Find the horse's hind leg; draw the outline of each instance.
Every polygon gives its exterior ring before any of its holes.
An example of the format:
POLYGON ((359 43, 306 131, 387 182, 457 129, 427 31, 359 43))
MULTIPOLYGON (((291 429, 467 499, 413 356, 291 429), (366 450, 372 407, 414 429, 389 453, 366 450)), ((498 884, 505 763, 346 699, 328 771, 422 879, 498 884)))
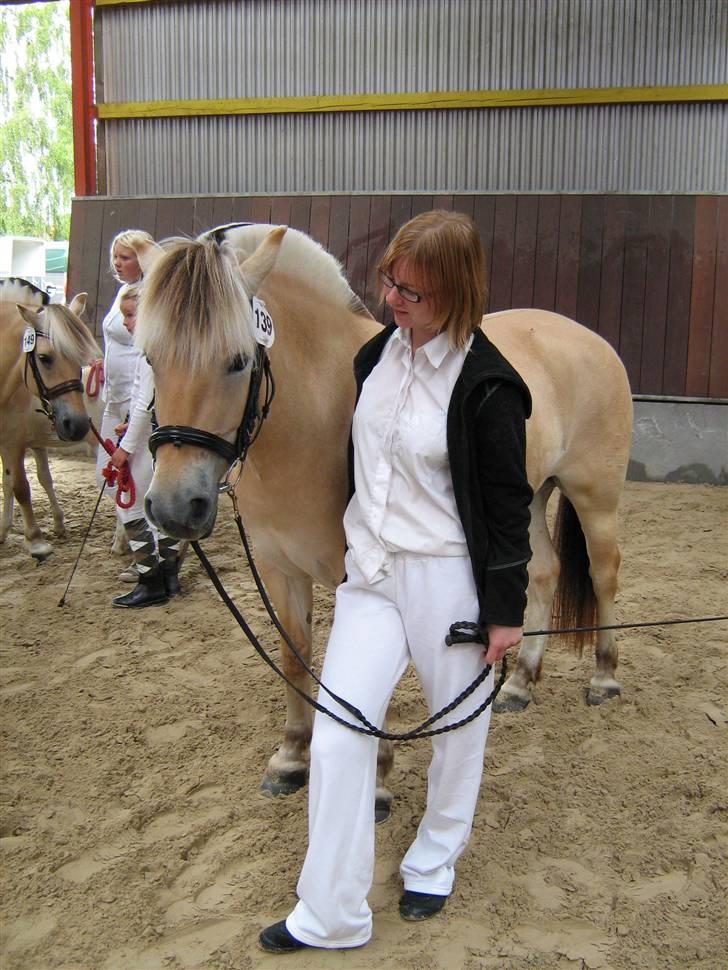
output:
POLYGON ((24 462, 24 455, 22 450, 3 454, 3 462, 6 473, 9 471, 13 494, 21 509, 24 521, 24 530, 25 544, 31 555, 41 562, 52 553, 52 546, 43 537, 32 508, 30 488, 25 471, 24 462))
MULTIPOLYGON (((283 740, 269 761, 261 783, 262 790, 274 795, 289 794, 305 785, 308 777, 310 740, 312 731, 312 709, 292 688, 286 687, 286 717, 283 740)), ((312 654, 312 620, 313 598, 312 584, 309 578, 290 578, 277 569, 259 564, 259 568, 269 595, 275 607, 279 620, 304 660, 310 667, 312 654)), ((287 678, 301 690, 310 695, 310 677, 288 647, 281 641, 281 666, 287 678)))
POLYGON ((47 449, 33 448, 38 480, 48 496, 54 523, 54 531, 57 536, 64 537, 65 531, 64 516, 56 495, 49 465, 47 449))
MULTIPOLYGON (((607 626, 616 624, 615 601, 618 588, 618 572, 621 558, 617 538, 617 516, 616 505, 605 509, 597 509, 579 502, 579 495, 571 498, 582 523, 590 562, 590 574, 597 604, 598 625, 607 626)), ((596 705, 621 693, 621 688, 615 676, 618 660, 618 647, 614 630, 604 630, 597 633, 595 656, 596 668, 587 693, 587 704, 596 705)))
MULTIPOLYGON (((532 552, 532 558, 529 567, 528 601, 526 624, 526 629, 546 629, 549 625, 552 603, 559 573, 559 563, 546 522, 546 506, 555 486, 554 480, 547 480, 535 495, 531 505, 530 541, 532 552)), ((518 654, 515 671, 508 678, 493 705, 495 712, 517 712, 525 709, 531 698, 531 684, 540 679, 546 636, 524 638, 518 654)))

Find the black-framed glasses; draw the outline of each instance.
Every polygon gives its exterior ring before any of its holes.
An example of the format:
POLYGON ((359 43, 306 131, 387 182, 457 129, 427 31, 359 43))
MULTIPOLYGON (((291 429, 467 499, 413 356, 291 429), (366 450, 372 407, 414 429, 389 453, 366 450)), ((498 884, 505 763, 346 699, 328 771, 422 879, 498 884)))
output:
POLYGON ((379 277, 382 284, 388 290, 395 288, 403 299, 412 303, 418 303, 423 299, 422 295, 411 289, 401 284, 398 284, 389 276, 380 270, 379 277))

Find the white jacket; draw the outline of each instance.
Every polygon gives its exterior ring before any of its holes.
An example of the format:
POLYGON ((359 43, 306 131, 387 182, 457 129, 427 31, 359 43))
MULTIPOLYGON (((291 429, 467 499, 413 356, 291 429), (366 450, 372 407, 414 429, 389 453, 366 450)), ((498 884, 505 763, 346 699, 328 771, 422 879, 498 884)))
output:
POLYGON ((104 340, 104 373, 103 398, 107 404, 127 402, 131 396, 137 360, 139 359, 139 350, 134 346, 133 337, 125 328, 119 307, 121 295, 126 287, 122 286, 117 293, 114 301, 104 319, 102 324, 104 340))
POLYGON ((129 408, 129 422, 127 430, 118 445, 133 456, 146 449, 151 432, 152 414, 149 407, 154 395, 154 382, 153 371, 145 356, 138 355, 129 408))

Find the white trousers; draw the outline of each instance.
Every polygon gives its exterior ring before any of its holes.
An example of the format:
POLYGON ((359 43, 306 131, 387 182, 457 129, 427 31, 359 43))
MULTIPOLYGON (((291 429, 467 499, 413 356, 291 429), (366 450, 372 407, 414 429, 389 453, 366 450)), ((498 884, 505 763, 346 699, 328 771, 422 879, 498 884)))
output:
MULTIPOLYGON (((360 709, 371 722, 381 727, 393 690, 412 660, 419 677, 431 714, 443 708, 477 677, 484 665, 482 645, 445 645, 444 639, 453 621, 476 621, 479 605, 468 557, 446 558, 396 554, 391 575, 370 586, 347 554, 347 580, 337 589, 335 614, 321 678, 325 686, 360 709)), ((286 920, 289 931, 301 942, 324 948, 354 947, 367 942, 372 932, 372 914, 366 898, 372 883, 374 867, 377 740, 353 731, 317 711, 313 728, 309 784, 309 846, 297 888, 299 902, 286 920)), ((454 883, 454 865, 468 842, 479 791, 491 707, 468 725, 433 738, 426 808, 415 838, 399 867, 405 889, 448 896, 454 883)), ((492 673, 475 693, 434 727, 460 720, 481 704, 494 685, 492 673)), ((350 722, 355 720, 321 689, 318 700, 350 722)))
MULTIPOLYGON (((115 505, 115 511, 120 522, 124 523, 144 517, 144 497, 149 488, 153 475, 153 459, 146 445, 130 458, 130 469, 135 487, 135 503, 127 510, 115 505)), ((114 433, 114 428, 125 421, 128 413, 130 401, 106 405, 102 419, 100 431, 102 438, 109 439, 116 445, 118 436, 114 433)), ((99 446, 96 465, 96 478, 99 489, 103 482, 102 470, 108 463, 110 457, 103 448, 99 446)), ((112 488, 107 488, 104 494, 115 502, 116 496, 116 485, 112 488)))
MULTIPOLYGON (((118 436, 114 431, 115 427, 125 421, 127 415, 130 401, 114 403, 107 403, 103 412, 99 432, 103 439, 110 439, 115 446, 118 436)), ((110 457, 105 450, 99 444, 96 463, 96 478, 99 489, 104 481, 102 470, 108 463, 110 457)), ((113 500, 116 492, 108 489, 104 493, 113 500)))

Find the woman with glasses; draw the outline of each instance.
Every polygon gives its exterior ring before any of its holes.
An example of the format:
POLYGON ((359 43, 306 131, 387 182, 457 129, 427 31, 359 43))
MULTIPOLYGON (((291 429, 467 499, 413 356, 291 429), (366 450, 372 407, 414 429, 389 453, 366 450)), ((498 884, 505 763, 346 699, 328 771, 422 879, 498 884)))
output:
MULTIPOLYGON (((525 423, 531 404, 527 386, 480 329, 486 294, 484 255, 477 229, 466 215, 434 210, 414 218, 399 230, 379 264, 382 295, 395 320, 360 350, 354 364, 358 392, 350 446, 350 499, 344 519, 347 543, 346 578, 337 591, 334 617, 321 681, 381 727, 394 688, 411 662, 417 671, 430 713, 441 710, 521 639, 526 598, 530 491, 525 468, 525 423), (477 621, 485 642, 446 646, 445 637, 452 622, 477 621)), ((372 914, 366 898, 373 880, 377 742, 317 712, 311 746, 309 790, 309 846, 297 887, 299 902, 287 919, 262 930, 259 943, 266 951, 284 953, 308 947, 346 948, 364 945, 372 934, 372 914)), ((490 712, 490 708, 466 725, 433 738, 425 814, 399 868, 404 888, 398 911, 405 920, 425 920, 441 910, 453 888, 455 863, 468 842, 479 790, 490 712)), ((493 689, 493 671, 474 694, 438 725, 459 720, 478 708, 493 689)), ((347 721, 354 719, 332 701, 331 708, 347 721)))

